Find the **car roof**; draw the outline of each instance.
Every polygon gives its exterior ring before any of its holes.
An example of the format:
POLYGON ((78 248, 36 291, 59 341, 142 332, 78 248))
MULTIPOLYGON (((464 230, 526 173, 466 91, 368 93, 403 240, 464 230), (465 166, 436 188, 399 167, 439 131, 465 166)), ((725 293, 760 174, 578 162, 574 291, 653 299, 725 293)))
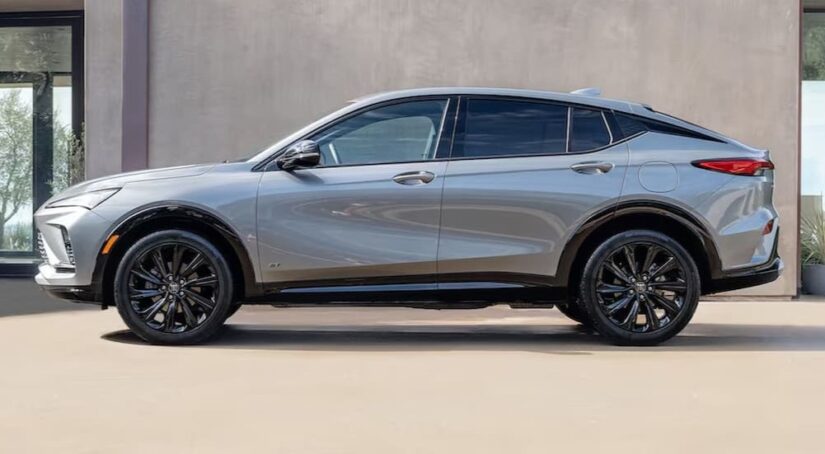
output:
POLYGON ((429 87, 381 92, 360 97, 351 101, 362 106, 380 102, 413 97, 426 96, 474 95, 479 96, 503 96, 538 99, 585 105, 637 114, 646 109, 644 105, 627 101, 606 98, 584 94, 578 94, 539 90, 507 88, 479 87, 429 87))

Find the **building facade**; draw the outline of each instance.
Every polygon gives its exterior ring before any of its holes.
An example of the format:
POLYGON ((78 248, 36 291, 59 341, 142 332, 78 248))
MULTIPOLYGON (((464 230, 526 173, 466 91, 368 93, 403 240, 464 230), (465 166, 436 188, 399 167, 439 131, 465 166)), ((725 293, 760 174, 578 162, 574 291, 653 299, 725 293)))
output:
MULTIPOLYGON (((584 87, 600 87, 606 97, 634 100, 736 138, 752 146, 770 149, 776 165, 775 204, 782 218, 779 251, 787 263, 785 274, 776 282, 737 294, 792 298, 798 294, 800 270, 799 232, 801 211, 822 210, 821 188, 825 185, 825 122, 820 105, 824 105, 825 44, 825 1, 775 0, 176 0, 7 0, 0 3, 0 36, 26 33, 25 28, 50 26, 25 20, 64 17, 71 36, 82 35, 82 48, 56 44, 73 38, 54 37, 44 53, 74 62, 68 74, 65 67, 31 69, 71 81, 67 100, 54 93, 52 105, 72 105, 71 118, 52 109, 51 122, 63 121, 83 143, 85 177, 91 178, 129 170, 238 158, 255 153, 295 129, 361 95, 385 90, 427 86, 493 86, 567 91, 584 87)), ((50 152, 41 140, 39 153, 52 156, 52 172, 33 177, 35 181, 54 180, 62 175, 53 162, 71 161, 53 138, 50 152)), ((26 254, 24 241, 0 252, 19 259, 26 254)), ((48 190, 31 196, 27 215, 48 190)), ((0 45, 0 63, 10 60, 0 45)), ((13 218, 25 224, 25 212, 13 218)))

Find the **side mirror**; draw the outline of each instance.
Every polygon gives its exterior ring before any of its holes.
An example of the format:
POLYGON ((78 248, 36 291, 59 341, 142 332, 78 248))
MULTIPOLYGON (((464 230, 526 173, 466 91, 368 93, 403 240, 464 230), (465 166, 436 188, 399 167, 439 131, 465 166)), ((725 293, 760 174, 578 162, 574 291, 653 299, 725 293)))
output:
POLYGON ((276 163, 280 169, 288 171, 297 168, 312 167, 316 166, 320 163, 321 157, 320 147, 315 141, 309 140, 303 140, 293 145, 281 156, 277 158, 276 163))

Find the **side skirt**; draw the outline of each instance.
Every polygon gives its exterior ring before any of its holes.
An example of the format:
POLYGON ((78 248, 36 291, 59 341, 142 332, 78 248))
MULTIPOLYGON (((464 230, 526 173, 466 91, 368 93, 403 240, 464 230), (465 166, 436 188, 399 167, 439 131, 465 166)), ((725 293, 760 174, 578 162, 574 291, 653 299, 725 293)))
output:
POLYGON ((486 283, 452 283, 439 288, 434 284, 361 285, 272 289, 263 295, 245 299, 244 304, 268 304, 281 307, 312 306, 405 307, 431 309, 468 309, 481 308, 499 304, 509 304, 514 307, 551 307, 555 304, 566 302, 567 294, 566 288, 543 286, 521 286, 510 284, 486 283))

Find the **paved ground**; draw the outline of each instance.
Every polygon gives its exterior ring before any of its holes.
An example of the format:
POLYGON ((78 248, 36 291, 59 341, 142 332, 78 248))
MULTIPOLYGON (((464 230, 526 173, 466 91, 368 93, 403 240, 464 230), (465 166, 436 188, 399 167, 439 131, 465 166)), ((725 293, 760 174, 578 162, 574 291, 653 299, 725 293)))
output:
MULTIPOLYGON (((575 452, 822 452, 825 420, 825 303, 705 303, 684 335, 661 348, 617 348, 603 345, 596 336, 584 332, 553 311, 494 308, 479 311, 343 310, 245 308, 230 320, 231 326, 219 342, 196 348, 147 347, 125 331, 115 311, 70 311, 0 316, 0 452, 342 452, 365 453, 554 452, 571 449, 575 452)), ((8 304, 7 293, 0 295, 0 306, 8 304)), ((37 295, 28 304, 41 304, 37 295)))

